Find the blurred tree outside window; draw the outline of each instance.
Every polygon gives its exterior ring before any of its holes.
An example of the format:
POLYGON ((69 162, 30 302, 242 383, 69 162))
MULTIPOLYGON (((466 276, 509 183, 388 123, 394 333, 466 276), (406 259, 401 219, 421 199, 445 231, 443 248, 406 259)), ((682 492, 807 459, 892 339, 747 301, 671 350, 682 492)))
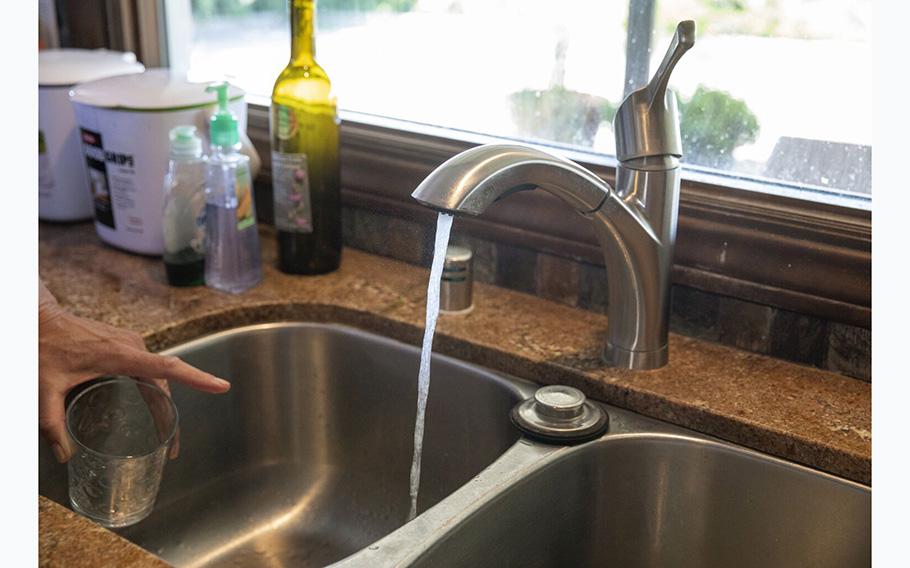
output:
MULTIPOLYGON (((872 0, 563 0, 557 4, 549 0, 317 0, 317 56, 332 78, 341 109, 604 155, 614 155, 612 117, 625 95, 645 83, 662 57, 678 21, 693 18, 698 26, 696 45, 681 61, 670 81, 679 101, 684 167, 704 173, 750 179, 805 190, 807 195, 871 196, 871 126, 849 110, 863 95, 863 87, 870 79, 872 0)), ((190 78, 202 80, 226 75, 254 95, 268 96, 275 77, 286 62, 289 48, 286 0, 166 0, 167 4, 190 3, 193 16, 192 38, 188 43, 190 78)))
POLYGON ((759 129, 757 118, 750 110, 744 101, 734 98, 728 93, 699 86, 691 98, 679 100, 680 128, 687 163, 701 165, 719 169, 729 169, 735 161, 733 151, 742 145, 755 142, 759 129))

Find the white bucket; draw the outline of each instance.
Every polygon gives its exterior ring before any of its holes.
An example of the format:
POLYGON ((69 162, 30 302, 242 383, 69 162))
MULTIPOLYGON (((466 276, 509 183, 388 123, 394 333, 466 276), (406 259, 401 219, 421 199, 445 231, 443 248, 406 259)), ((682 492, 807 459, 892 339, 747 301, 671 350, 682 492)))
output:
MULTIPOLYGON (((164 69, 128 76, 123 76, 84 83, 72 91, 71 98, 81 134, 81 145, 87 168, 93 198, 96 230, 102 240, 117 247, 141 254, 160 255, 163 251, 162 216, 164 199, 163 180, 167 169, 169 149, 169 130, 179 125, 194 125, 207 141, 208 119, 216 109, 215 94, 204 92, 208 83, 192 83, 164 69)), ((253 154, 252 169, 255 176, 259 160, 245 136, 247 114, 243 90, 232 86, 229 92, 231 110, 237 116, 242 138, 245 142, 244 153, 253 154)))
POLYGON ((92 218, 92 203, 82 155, 79 132, 72 106, 69 101, 69 91, 81 82, 128 73, 141 73, 145 67, 136 62, 135 54, 101 50, 63 49, 59 50, 41 50, 39 56, 39 219, 47 221, 80 221, 92 218))

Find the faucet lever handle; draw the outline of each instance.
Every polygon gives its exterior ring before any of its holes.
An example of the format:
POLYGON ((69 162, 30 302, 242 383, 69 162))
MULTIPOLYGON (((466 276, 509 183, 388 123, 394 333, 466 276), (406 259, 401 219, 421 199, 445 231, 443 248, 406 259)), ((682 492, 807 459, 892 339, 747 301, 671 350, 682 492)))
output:
POLYGON ((686 51, 694 46, 696 28, 694 20, 686 20, 679 23, 669 47, 659 67, 651 79, 647 87, 647 96, 650 108, 657 101, 662 101, 668 84, 669 78, 676 64, 686 51))
POLYGON ((670 46, 658 69, 647 85, 629 94, 621 104, 614 118, 614 134, 616 138, 617 158, 622 162, 635 159, 657 156, 674 156, 678 158, 682 156, 682 145, 679 124, 676 97, 667 87, 670 76, 676 64, 685 52, 695 44, 695 21, 687 20, 679 23, 670 46))

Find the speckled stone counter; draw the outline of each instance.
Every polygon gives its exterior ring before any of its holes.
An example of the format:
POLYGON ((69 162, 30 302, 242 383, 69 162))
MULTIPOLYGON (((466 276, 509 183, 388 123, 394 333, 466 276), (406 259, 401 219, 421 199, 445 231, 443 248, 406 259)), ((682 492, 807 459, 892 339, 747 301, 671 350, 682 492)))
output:
MULTIPOLYGON (((677 335, 670 335, 670 363, 660 370, 643 372, 604 368, 599 360, 607 325, 606 317, 497 287, 475 283, 475 308, 469 315, 440 317, 433 350, 541 383, 561 383, 576 386, 596 399, 866 484, 871 482, 871 384, 828 372, 677 335)), ((292 277, 275 269, 275 241, 266 229, 263 233, 264 282, 237 297, 204 288, 169 288, 160 259, 131 255, 101 244, 91 224, 41 225, 39 244, 40 275, 62 305, 76 314, 142 332, 150 348, 159 350, 208 333, 254 323, 297 320, 341 323, 418 345, 422 335, 428 270, 346 248, 340 271, 320 277, 292 277)), ((67 524, 65 518, 48 519, 49 508, 42 505, 41 562, 57 566, 51 558, 67 524)), ((125 541, 99 527, 116 543, 125 541)))
POLYGON ((43 568, 97 568, 105 566, 115 566, 137 568, 170 568, 170 564, 91 521, 48 499, 39 495, 39 566, 43 568))

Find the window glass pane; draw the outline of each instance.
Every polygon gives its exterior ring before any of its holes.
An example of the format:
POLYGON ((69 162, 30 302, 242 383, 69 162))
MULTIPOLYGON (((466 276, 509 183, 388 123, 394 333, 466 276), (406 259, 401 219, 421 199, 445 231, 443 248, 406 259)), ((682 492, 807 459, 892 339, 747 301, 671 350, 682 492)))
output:
MULTIPOLYGON (((871 124, 854 110, 871 80, 869 32, 872 0, 631 0, 528 0, 318 0, 317 57, 333 81, 340 108, 404 120, 612 155, 615 150, 611 119, 628 88, 641 87, 662 59, 678 20, 695 19, 699 28, 696 44, 681 60, 669 82, 679 95, 685 164, 690 171, 719 172, 773 184, 871 195, 871 124)), ((168 6, 191 2, 193 24, 183 47, 191 78, 201 80, 226 75, 253 94, 267 96, 289 53, 289 30, 285 0, 168 0, 168 6)))
MULTIPOLYGON (((695 46, 680 64, 672 82, 682 100, 681 124, 686 162, 746 174, 871 195, 871 151, 872 123, 858 109, 868 95, 868 85, 872 84, 872 52, 869 36, 873 3, 869 0, 677 0, 658 2, 655 20, 655 48, 665 42, 678 18, 696 19, 699 35, 695 46)), ((656 65, 660 54, 653 53, 651 66, 656 65)))

